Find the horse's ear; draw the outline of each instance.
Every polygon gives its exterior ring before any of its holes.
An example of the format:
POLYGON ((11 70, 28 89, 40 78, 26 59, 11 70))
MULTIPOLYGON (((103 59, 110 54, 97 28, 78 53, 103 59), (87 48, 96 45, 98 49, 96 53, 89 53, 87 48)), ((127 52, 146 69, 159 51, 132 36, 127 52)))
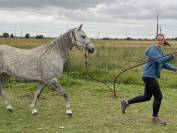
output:
POLYGON ((84 24, 81 24, 78 29, 78 31, 80 31, 83 25, 84 24))

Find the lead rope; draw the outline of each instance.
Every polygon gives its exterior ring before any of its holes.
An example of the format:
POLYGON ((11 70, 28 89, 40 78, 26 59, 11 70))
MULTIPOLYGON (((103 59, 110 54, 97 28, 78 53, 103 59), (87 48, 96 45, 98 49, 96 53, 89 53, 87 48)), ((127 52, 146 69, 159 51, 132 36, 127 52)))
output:
POLYGON ((132 69, 140 66, 144 64, 148 63, 152 61, 155 61, 162 58, 172 55, 177 53, 177 52, 173 52, 173 53, 168 54, 157 58, 146 61, 142 63, 136 65, 128 68, 119 73, 115 78, 113 86, 114 87, 113 90, 114 96, 116 96, 116 88, 115 90, 116 86, 116 82, 119 77, 124 73, 132 69))
POLYGON ((85 62, 86 72, 87 74, 91 79, 101 83, 108 87, 111 92, 113 92, 112 88, 106 83, 108 82, 112 84, 112 82, 108 80, 99 80, 95 78, 89 73, 88 68, 88 60, 87 62, 88 57, 85 51, 85 57, 86 61, 85 62))
MULTIPOLYGON (((174 52, 160 57, 146 61, 142 63, 135 65, 124 70, 117 74, 117 75, 114 80, 113 85, 113 90, 107 83, 107 82, 112 83, 111 81, 107 80, 99 80, 95 78, 89 73, 88 68, 88 63, 87 59, 88 57, 86 51, 85 52, 85 56, 86 62, 85 60, 86 72, 87 74, 91 79, 101 83, 108 87, 111 92, 113 92, 114 97, 116 97, 117 96, 116 91, 116 82, 120 77, 122 74, 132 69, 140 66, 144 64, 148 63, 152 61, 155 61, 164 57, 166 57, 174 54, 177 53, 177 52, 174 52)), ((87 49, 87 46, 86 47, 87 49)))

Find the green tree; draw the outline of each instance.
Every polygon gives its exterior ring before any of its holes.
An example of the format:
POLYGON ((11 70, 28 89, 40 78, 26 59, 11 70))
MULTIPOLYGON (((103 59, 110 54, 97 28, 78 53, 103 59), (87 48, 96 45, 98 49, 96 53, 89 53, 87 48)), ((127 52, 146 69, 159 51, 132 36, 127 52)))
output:
POLYGON ((36 39, 43 39, 45 37, 42 35, 38 35, 37 34, 36 39))
POLYGON ((14 38, 15 37, 12 32, 10 35, 10 38, 14 38))
POLYGON ((25 38, 28 38, 26 39, 30 38, 30 34, 28 33, 26 33, 25 36, 25 38))
POLYGON ((5 31, 2 35, 2 37, 7 38, 9 37, 9 34, 6 32, 5 31))

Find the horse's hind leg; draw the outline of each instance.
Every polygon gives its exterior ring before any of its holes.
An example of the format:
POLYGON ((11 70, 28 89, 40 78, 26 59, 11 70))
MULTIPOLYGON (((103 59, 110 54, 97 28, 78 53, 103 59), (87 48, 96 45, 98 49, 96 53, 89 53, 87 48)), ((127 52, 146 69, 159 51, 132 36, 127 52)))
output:
POLYGON ((66 109, 66 114, 72 116, 72 112, 70 103, 68 94, 66 92, 58 82, 56 78, 55 80, 52 80, 50 84, 55 90, 56 88, 57 93, 64 97, 65 101, 66 109))
POLYGON ((37 115, 38 113, 37 109, 36 108, 37 99, 38 99, 43 90, 45 86, 45 84, 43 83, 39 83, 38 87, 37 88, 37 92, 36 90, 35 95, 31 105, 32 113, 33 115, 37 115))
POLYGON ((7 109, 9 112, 12 112, 13 109, 9 101, 8 97, 4 94, 3 89, 4 85, 4 81, 1 77, 0 82, 0 93, 3 99, 7 109))

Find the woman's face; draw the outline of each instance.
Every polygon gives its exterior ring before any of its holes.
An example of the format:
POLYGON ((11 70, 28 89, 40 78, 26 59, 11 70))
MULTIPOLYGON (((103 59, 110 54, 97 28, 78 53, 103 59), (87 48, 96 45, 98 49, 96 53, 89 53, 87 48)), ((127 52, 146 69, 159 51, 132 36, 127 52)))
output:
POLYGON ((164 36, 160 35, 158 36, 157 37, 156 42, 156 46, 160 48, 162 48, 164 44, 165 38, 164 40, 164 36))

